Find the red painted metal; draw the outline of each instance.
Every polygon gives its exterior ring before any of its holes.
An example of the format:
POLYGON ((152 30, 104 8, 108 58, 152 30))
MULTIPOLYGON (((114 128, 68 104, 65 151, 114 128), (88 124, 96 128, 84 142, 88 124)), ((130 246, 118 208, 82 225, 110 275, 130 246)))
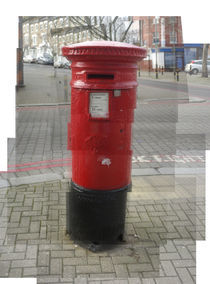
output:
POLYGON ((142 48, 128 44, 115 42, 99 41, 94 42, 86 42, 69 46, 63 47, 62 50, 63 55, 72 62, 71 67, 72 71, 71 92, 71 121, 68 125, 68 149, 72 149, 72 181, 82 187, 95 190, 111 190, 121 188, 130 184, 132 150, 131 149, 131 128, 134 117, 134 110, 136 106, 136 94, 137 80, 136 76, 137 66, 137 62, 146 56, 146 50, 142 48), (92 117, 90 113, 90 93, 108 93, 108 112, 107 117, 92 117))

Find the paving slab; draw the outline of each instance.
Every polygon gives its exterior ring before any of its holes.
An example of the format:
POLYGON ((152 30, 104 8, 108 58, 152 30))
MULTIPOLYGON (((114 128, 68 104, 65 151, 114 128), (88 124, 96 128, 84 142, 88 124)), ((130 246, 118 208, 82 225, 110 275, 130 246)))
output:
POLYGON ((148 168, 144 169, 132 169, 131 175, 134 176, 145 176, 150 175, 148 176, 153 175, 157 175, 159 174, 158 171, 152 168, 148 168))
POLYGON ((205 168, 172 168, 162 167, 164 168, 159 168, 158 170, 159 174, 164 175, 190 175, 201 174, 205 174, 205 168))
POLYGON ((56 173, 52 173, 50 174, 44 174, 28 176, 21 177, 15 178, 10 178, 9 181, 12 186, 26 185, 28 184, 39 183, 43 182, 54 181, 63 179, 63 175, 61 175, 56 173))
POLYGON ((10 186, 9 182, 7 181, 9 180, 0 179, 0 188, 4 188, 10 186))
MULTIPOLYGON (((77 283, 76 279, 83 279, 83 284, 95 281, 114 283, 173 283, 178 279, 184 279, 193 284, 196 264, 195 257, 197 231, 204 240, 205 221, 205 212, 201 213, 201 208, 205 209, 205 198, 200 198, 198 202, 188 194, 188 189, 183 187, 181 194, 175 191, 170 176, 158 175, 154 176, 134 176, 133 191, 128 193, 125 234, 125 242, 115 246, 105 246, 100 251, 90 252, 87 245, 75 242, 65 234, 66 214, 66 193, 68 189, 68 180, 63 178, 61 182, 55 181, 38 184, 36 178, 36 187, 32 184, 15 186, 11 187, 2 194, 1 204, 3 209, 0 213, 3 217, 7 208, 7 230, 0 237, 5 246, 0 257, 1 267, 1 275, 12 277, 30 276, 37 278, 37 283, 72 283, 77 283), (195 216, 199 211, 199 220, 204 221, 197 225, 195 216), (142 193, 142 180, 147 187, 142 193), (164 192, 166 185, 173 192, 164 192), (130 276, 140 281, 131 281, 130 276), (155 199, 156 194, 160 199, 155 199), (28 223, 25 222, 28 217, 28 223)), ((5 228, 4 219, 0 217, 0 233, 5 228)), ((189 183, 193 176, 181 176, 182 180, 189 183)))

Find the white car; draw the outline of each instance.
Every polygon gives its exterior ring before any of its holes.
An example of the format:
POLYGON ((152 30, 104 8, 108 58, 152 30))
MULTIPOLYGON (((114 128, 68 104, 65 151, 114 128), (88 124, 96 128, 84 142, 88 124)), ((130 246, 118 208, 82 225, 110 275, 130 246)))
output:
POLYGON ((57 56, 57 57, 54 61, 54 67, 57 68, 69 68, 70 64, 69 62, 65 57, 61 56, 57 56))
POLYGON ((35 63, 36 62, 36 58, 30 55, 27 55, 23 57, 23 62, 26 63, 35 63))
MULTIPOLYGON (((197 73, 202 72, 202 60, 194 60, 192 61, 188 64, 185 66, 185 72, 186 72, 190 74, 199 74, 197 73)), ((207 69, 210 74, 210 60, 207 60, 207 69)))

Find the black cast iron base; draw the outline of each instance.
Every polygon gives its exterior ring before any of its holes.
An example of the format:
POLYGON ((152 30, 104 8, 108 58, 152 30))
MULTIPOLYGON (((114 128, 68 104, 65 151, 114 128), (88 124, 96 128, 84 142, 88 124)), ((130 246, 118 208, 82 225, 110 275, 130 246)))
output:
POLYGON ((73 240, 78 241, 91 242, 96 244, 101 243, 115 243, 123 240, 125 220, 126 207, 127 191, 131 189, 131 185, 119 189, 107 191, 92 190, 81 187, 71 181, 70 190, 67 194, 67 231, 73 240))

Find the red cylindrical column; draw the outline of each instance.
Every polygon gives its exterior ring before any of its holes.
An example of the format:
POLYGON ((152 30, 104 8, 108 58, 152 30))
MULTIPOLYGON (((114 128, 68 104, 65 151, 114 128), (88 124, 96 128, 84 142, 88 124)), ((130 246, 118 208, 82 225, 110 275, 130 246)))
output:
POLYGON ((67 231, 76 239, 100 242, 105 241, 112 241, 122 238, 124 227, 126 196, 127 191, 131 186, 131 161, 132 157, 131 142, 131 128, 134 116, 134 110, 136 106, 137 68, 137 62, 146 56, 146 50, 139 47, 123 43, 98 41, 71 45, 62 49, 63 55, 72 61, 71 67, 72 71, 71 92, 71 120, 68 126, 68 146, 72 153, 72 179, 70 193, 67 199, 67 231))

